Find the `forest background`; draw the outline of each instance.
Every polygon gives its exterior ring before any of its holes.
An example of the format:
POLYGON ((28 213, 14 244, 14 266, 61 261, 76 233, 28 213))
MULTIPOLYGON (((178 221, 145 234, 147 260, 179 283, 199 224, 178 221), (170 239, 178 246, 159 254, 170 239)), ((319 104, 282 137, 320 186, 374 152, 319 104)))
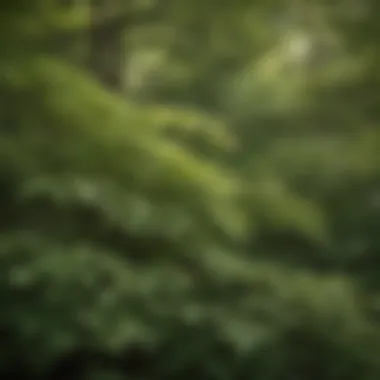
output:
POLYGON ((60 379, 229 380, 380 380, 380 277, 380 149, 380 2, 376 0, 191 0, 30 0, 2 2, 0 17, 0 290, 2 306, 0 317, 0 374, 7 378, 56 380, 60 379))

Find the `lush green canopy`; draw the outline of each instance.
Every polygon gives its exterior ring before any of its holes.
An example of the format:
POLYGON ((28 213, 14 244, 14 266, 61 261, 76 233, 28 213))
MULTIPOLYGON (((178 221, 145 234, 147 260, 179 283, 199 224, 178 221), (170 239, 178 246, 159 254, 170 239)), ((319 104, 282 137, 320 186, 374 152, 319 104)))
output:
POLYGON ((378 115, 380 50, 377 41, 379 5, 375 0, 337 2, 309 1, 141 1, 31 1, 3 3, 0 19, 0 292, 2 300, 0 374, 7 377, 50 379, 157 379, 370 380, 379 379, 380 329, 377 320, 380 211, 379 207, 380 161, 378 115))

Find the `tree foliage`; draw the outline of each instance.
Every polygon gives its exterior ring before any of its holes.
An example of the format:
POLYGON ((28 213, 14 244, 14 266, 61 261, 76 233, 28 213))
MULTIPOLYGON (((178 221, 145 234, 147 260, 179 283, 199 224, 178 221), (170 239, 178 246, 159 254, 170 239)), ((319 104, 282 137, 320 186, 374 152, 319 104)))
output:
POLYGON ((347 2, 347 8, 336 3, 291 1, 185 2, 85 2, 37 1, 3 4, 0 19, 0 185, 0 292, 2 299, 0 373, 7 377, 54 379, 231 379, 370 380, 379 378, 378 271, 378 190, 380 168, 376 109, 379 93, 376 64, 378 59, 376 1, 347 2))

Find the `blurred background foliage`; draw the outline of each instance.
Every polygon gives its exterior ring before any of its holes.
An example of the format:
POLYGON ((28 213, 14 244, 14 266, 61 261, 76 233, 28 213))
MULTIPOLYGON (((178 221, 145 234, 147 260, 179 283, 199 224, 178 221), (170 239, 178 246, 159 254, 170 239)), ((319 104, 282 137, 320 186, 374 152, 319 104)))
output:
POLYGON ((379 47, 380 3, 375 0, 240 0, 236 1, 164 0, 31 0, 18 2, 4 1, 0 8, 0 265, 0 291, 3 309, 0 315, 0 374, 6 378, 60 380, 175 379, 234 380, 374 380, 380 378, 380 330, 379 319, 380 210, 379 47))

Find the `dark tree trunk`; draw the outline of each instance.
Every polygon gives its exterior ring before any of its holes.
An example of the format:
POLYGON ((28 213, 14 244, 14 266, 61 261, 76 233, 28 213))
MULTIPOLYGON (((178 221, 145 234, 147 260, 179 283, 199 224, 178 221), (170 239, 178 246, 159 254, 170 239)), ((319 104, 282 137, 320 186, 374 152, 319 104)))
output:
POLYGON ((125 53, 123 37, 125 27, 127 22, 126 17, 125 0, 90 0, 90 7, 89 49, 88 66, 97 78, 101 82, 110 89, 119 92, 123 90, 123 74, 125 63, 125 53))

